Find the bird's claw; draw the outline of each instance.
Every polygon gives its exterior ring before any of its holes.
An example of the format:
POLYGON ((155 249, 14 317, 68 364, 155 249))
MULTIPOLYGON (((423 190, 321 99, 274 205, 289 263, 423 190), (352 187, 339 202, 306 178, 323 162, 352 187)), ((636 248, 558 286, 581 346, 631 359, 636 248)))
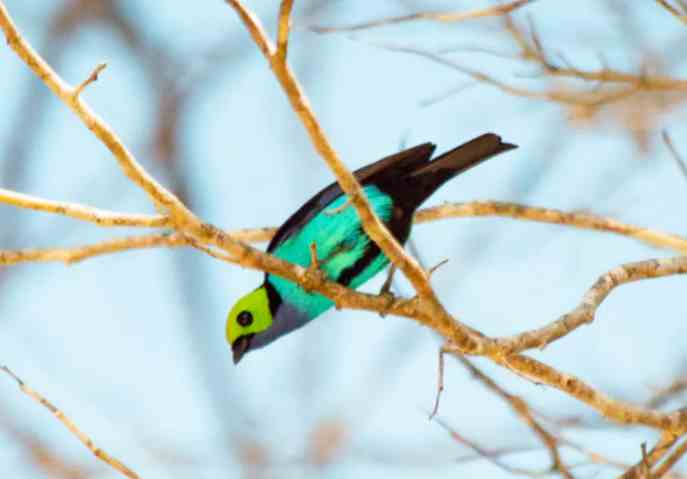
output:
POLYGON ((379 295, 387 300, 386 304, 383 309, 383 310, 379 312, 379 316, 383 318, 388 314, 393 304, 397 297, 389 290, 382 289, 379 294, 379 295))
POLYGON ((319 265, 311 265, 307 269, 301 285, 304 290, 309 293, 311 292, 327 280, 327 276, 319 267, 319 265))

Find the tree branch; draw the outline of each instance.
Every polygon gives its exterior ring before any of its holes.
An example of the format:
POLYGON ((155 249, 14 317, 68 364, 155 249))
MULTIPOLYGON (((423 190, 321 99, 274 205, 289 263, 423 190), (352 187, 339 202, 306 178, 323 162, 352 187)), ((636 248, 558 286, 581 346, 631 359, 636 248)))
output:
POLYGON ((642 443, 642 457, 638 463, 623 473, 618 479, 642 479, 652 477, 660 478, 661 476, 646 475, 651 473, 651 468, 663 458, 670 450, 680 437, 668 432, 664 432, 656 444, 648 454, 645 454, 645 447, 642 443))
POLYGON ((687 273, 687 255, 664 259, 652 259, 644 261, 623 264, 607 272, 599 278, 583 297, 579 305, 572 311, 562 316, 557 320, 546 326, 513 336, 495 340, 498 348, 505 354, 512 354, 535 348, 543 348, 549 344, 567 335, 582 325, 591 323, 594 319, 596 311, 601 304, 613 289, 623 284, 648 279, 687 273))
POLYGON ((674 450, 672 454, 667 457, 655 470, 653 473, 653 477, 659 479, 665 476, 673 467, 677 462, 687 454, 687 439, 674 450))
POLYGON ((574 479, 569 469, 563 462, 560 456, 558 439, 544 428, 535 418, 526 402, 519 397, 509 393, 462 355, 454 354, 458 359, 468 370, 472 375, 486 386, 490 390, 507 402, 511 408, 520 418, 538 437, 549 452, 552 463, 552 470, 557 471, 567 479, 574 479))
POLYGON ((535 1, 533 0, 514 0, 509 2, 484 8, 460 12, 449 11, 445 12, 419 12, 401 16, 392 17, 346 26, 309 26, 310 30, 318 33, 347 32, 357 31, 413 21, 423 20, 447 23, 452 23, 481 18, 507 15, 513 11, 535 1))
POLYGON ((126 214, 99 209, 75 203, 53 201, 0 188, 0 202, 21 208, 57 214, 96 224, 103 227, 166 227, 170 225, 169 217, 161 215, 126 214))
MULTIPOLYGON (((165 208, 170 216, 170 225, 177 233, 170 235, 150 235, 136 239, 126 238, 84 247, 94 249, 56 253, 27 253, 18 259, 6 254, 4 260, 7 265, 31 256, 37 260, 76 261, 104 251, 121 251, 136 247, 189 245, 226 261, 273 274, 302 285, 307 284, 313 290, 330 298, 340 307, 390 313, 409 318, 431 328, 448 340, 461 354, 482 355, 524 377, 556 388, 584 402, 609 419, 626 424, 641 424, 677 434, 687 431, 687 412, 678 411, 669 414, 643 408, 609 398, 573 376, 565 374, 527 356, 512 354, 522 344, 489 338, 457 321, 442 307, 430 285, 427 273, 415 260, 409 257, 372 210, 356 179, 340 160, 325 136, 305 96, 290 69, 266 35, 257 18, 238 0, 226 0, 236 11, 265 57, 318 152, 323 157, 359 215, 365 231, 395 265, 402 269, 419 295, 413 299, 395 298, 390 304, 387 296, 359 293, 295 265, 253 248, 239 240, 238 236, 202 222, 173 195, 157 183, 136 161, 107 125, 94 114, 83 101, 31 48, 20 36, 0 0, 0 27, 4 30, 9 44, 27 64, 82 120, 112 152, 129 178, 147 192, 154 203, 165 208)), ((669 274, 667 260, 654 260, 654 266, 626 272, 629 279, 620 278, 619 283, 669 274)), ((681 238, 649 235, 631 229, 619 234, 627 234, 647 242, 665 246, 672 241, 682 242, 681 238)), ((593 228, 594 220, 576 218, 571 223, 580 223, 592 228, 613 231, 618 225, 603 225, 593 228)), ((600 302, 614 286, 601 285, 593 298, 600 302)), ((282 4, 280 25, 288 25, 288 16, 291 6, 282 4)), ((264 238, 270 231, 252 229, 253 238, 264 238)), ((281 27, 282 44, 286 52, 288 28, 281 27)), ((532 347, 541 344, 540 338, 536 338, 532 347)), ((685 259, 675 258, 676 263, 685 259)))
POLYGON ((662 138, 671 155, 675 161, 681 173, 686 180, 687 178, 687 164, 680 154, 677 149, 674 145, 670 136, 666 130, 663 130, 661 133, 662 138))
POLYGON ((6 366, 0 366, 0 370, 8 375, 15 380, 21 391, 35 401, 50 411, 69 431, 73 435, 99 459, 127 477, 131 479, 140 479, 140 476, 117 459, 111 456, 105 451, 95 445, 91 438, 81 431, 71 419, 38 392, 30 387, 6 366))
POLYGON ((679 9, 670 4, 668 0, 656 0, 657 3, 680 21, 686 25, 687 25, 687 9, 684 4, 680 4, 684 11, 677 10, 679 9))
POLYGON ((679 253, 687 255, 687 238, 646 228, 625 224, 613 219, 582 212, 565 212, 558 210, 505 202, 493 201, 477 201, 464 203, 451 203, 420 210, 415 217, 415 222, 420 223, 450 218, 493 216, 510 218, 529 221, 563 225, 584 229, 609 232, 630 237, 649 245, 660 248, 669 249, 679 253))
POLYGON ((12 21, 4 4, 0 1, 0 27, 4 31, 8 45, 27 65, 81 120, 84 124, 111 152, 128 178, 140 187, 147 193, 154 203, 168 210, 174 222, 193 227, 200 228, 200 224, 196 217, 184 206, 179 199, 163 187, 144 170, 110 127, 92 111, 88 105, 78 94, 78 88, 73 88, 68 84, 40 57, 20 34, 12 21))
POLYGON ((365 233, 379 246, 381 250, 405 275, 423 300, 424 310, 423 320, 426 324, 451 333, 454 344, 461 344, 470 349, 474 349, 476 338, 473 331, 456 321, 440 304, 430 284, 428 275, 414 259, 408 255, 375 214, 365 196, 360 185, 351 172, 347 169, 330 143, 320 125, 305 95, 287 63, 275 53, 275 49, 256 16, 246 8, 240 0, 225 0, 235 10, 268 62, 274 74, 288 98, 293 109, 306 129, 315 148, 325 161, 334 174, 340 186, 348 197, 358 213, 365 233))

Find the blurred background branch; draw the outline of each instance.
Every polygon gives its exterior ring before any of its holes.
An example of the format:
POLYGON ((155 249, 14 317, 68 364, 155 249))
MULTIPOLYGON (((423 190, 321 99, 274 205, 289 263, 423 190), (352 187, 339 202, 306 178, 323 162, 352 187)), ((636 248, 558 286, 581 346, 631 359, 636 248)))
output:
MULTIPOLYGON (((488 196, 512 198, 520 202, 530 195, 534 204, 555 205, 565 211, 531 207, 499 202, 464 202, 431 208, 417 216, 434 215, 439 211, 453 210, 436 217, 495 215, 622 233, 653 245, 682 252, 685 231, 682 222, 669 220, 673 217, 682 218, 678 205, 683 201, 673 191, 685 191, 671 187, 669 172, 676 172, 673 161, 672 169, 663 170, 659 150, 651 147, 659 129, 670 126, 676 147, 672 147, 673 157, 681 165, 679 151, 682 140, 679 120, 684 104, 684 72, 676 52, 685 33, 676 31, 673 38, 660 46, 639 47, 640 42, 650 38, 647 33, 642 41, 637 33, 637 17, 651 13, 652 5, 662 20, 661 9, 651 4, 621 8, 617 2, 607 2, 609 9, 598 15, 603 31, 624 32, 626 52, 630 52, 631 59, 620 58, 614 49, 605 46, 600 36, 576 36, 574 42, 564 31, 556 31, 560 18, 573 18, 545 2, 505 2, 496 6, 467 5, 463 13, 488 11, 508 5, 511 9, 533 3, 527 12, 536 16, 538 28, 536 31, 531 20, 528 29, 518 26, 524 23, 516 17, 521 13, 514 9, 514 17, 504 17, 505 26, 498 26, 499 19, 484 19, 447 25, 446 22, 428 22, 423 28, 435 32, 434 41, 444 38, 449 44, 454 38, 481 43, 482 54, 466 47, 430 49, 420 45, 422 35, 416 36, 418 44, 400 46, 407 51, 414 50, 437 61, 447 61, 477 81, 490 83, 508 94, 529 99, 544 99, 562 108, 550 117, 562 114, 563 122, 546 121, 540 128, 549 144, 539 150, 529 147, 527 167, 518 165, 518 172, 500 171, 499 177, 507 179, 491 186, 487 177, 473 180, 492 188, 488 196), (580 137, 561 130, 568 121, 574 130, 590 137, 611 125, 622 135, 630 134, 639 155, 652 167, 639 168, 632 163, 613 160, 613 157, 630 157, 627 153, 595 153, 604 149, 598 145, 580 150, 578 147, 574 156, 580 164, 566 170, 566 150, 574 149, 580 137), (503 58, 484 53, 501 53, 510 46, 516 48, 511 56, 539 69, 539 76, 502 81, 503 58), (601 69, 593 66, 579 46, 605 52, 612 60, 609 65, 629 65, 624 68, 611 67, 601 59, 601 69), (573 180, 573 172, 595 167, 588 184, 573 180), (570 56, 576 59, 574 64, 557 53, 553 44, 565 42, 567 50, 575 50, 570 56), (556 197, 540 193, 555 184, 556 197), (554 180, 561 171, 568 172, 566 181, 554 180), (487 73, 489 65, 497 65, 498 74, 487 73), (660 184, 661 190, 646 194, 650 187, 660 184), (651 230, 632 226, 630 224, 649 224, 651 230), (626 195, 632 191, 642 199, 641 202, 626 195), (609 219, 631 217, 627 223, 609 219), (463 53, 474 59, 463 64, 463 53), (596 162, 586 161, 589 150, 596 162), (494 32, 500 32, 497 43, 489 39, 495 39, 494 32), (600 217, 586 212, 590 209, 601 214, 600 217), (461 60, 453 60, 457 51, 461 60), (675 234, 661 233, 659 230, 675 232, 675 234), (570 189, 581 196, 570 195, 570 189), (574 185, 584 184, 584 189, 574 185)), ((361 408, 345 407, 345 404, 367 404, 372 396, 389 399, 376 399, 375 402, 386 407, 377 407, 362 415, 370 418, 385 417, 385 410, 392 404, 404 404, 402 397, 415 398, 422 390, 429 394, 432 389, 421 378, 427 377, 427 367, 415 368, 419 373, 410 381, 406 375, 418 357, 428 357, 426 350, 420 354, 427 342, 413 325, 406 326, 384 324, 383 335, 388 340, 382 347, 366 346, 358 333, 354 341, 345 341, 334 329, 364 327, 339 323, 318 332, 313 325, 300 344, 298 336, 282 347, 290 348, 293 357, 293 347, 314 352, 297 354, 299 367, 286 366, 293 374, 278 374, 288 380, 280 390, 287 391, 292 384, 308 384, 297 405, 283 397, 269 399, 270 408, 276 404, 290 404, 297 414, 288 414, 288 421, 283 412, 278 421, 261 404, 270 394, 265 395, 263 387, 274 389, 274 377, 269 364, 287 364, 271 356, 280 354, 279 348, 268 354, 261 368, 250 368, 253 373, 229 371, 216 321, 207 319, 221 316, 216 310, 225 308, 227 287, 233 291, 239 290, 240 274, 219 269, 200 255, 173 252, 168 258, 174 269, 161 275, 165 267, 146 268, 142 255, 125 256, 115 261, 123 264, 123 276, 117 276, 115 264, 105 257, 77 273, 83 285, 78 290, 89 291, 85 277, 105 264, 110 266, 107 274, 94 276, 98 280, 90 282, 111 291, 112 297, 126 297, 134 309, 126 310, 114 300, 109 304, 92 291, 82 295, 81 314, 74 315, 71 307, 68 312, 56 305, 46 307, 61 316, 53 322, 66 346, 72 339, 80 342, 79 346, 86 349, 92 344, 102 350, 106 348, 84 324, 89 295, 98 307, 91 315, 99 327, 108 332, 104 335, 114 344, 121 339, 138 365, 164 357, 158 381, 170 381, 166 373, 180 378, 186 377, 185 369, 192 369, 191 379, 181 385, 168 383, 159 390, 170 392, 183 389, 194 392, 193 405, 186 414, 201 426, 203 442, 207 444, 208 425, 212 424, 220 440, 212 442, 220 457, 229 462, 213 465, 213 460, 202 457, 212 446, 191 451, 183 446, 184 452, 201 459, 190 462, 195 471, 204 468, 210 478, 218 475, 210 471, 225 470, 235 464, 246 477, 267 477, 271 470, 284 470, 285 468, 310 468, 321 473, 326 468, 359 467, 371 453, 375 458, 388 454, 383 451, 374 456, 375 444, 379 442, 369 431, 368 421, 360 422, 361 408), (350 393, 341 394, 334 385, 331 371, 338 370, 341 377, 355 378, 353 371, 335 359, 354 354, 357 359, 362 351, 375 351, 375 356, 363 378, 358 380, 350 393), (136 357, 135 340, 125 332, 128 326, 110 326, 134 321, 135 337, 155 338, 154 349, 136 357), (274 442, 282 423, 293 422, 299 431, 288 436, 304 438, 285 452, 285 444, 274 442), (144 281, 137 288, 146 292, 147 298, 137 300, 135 295, 121 292, 126 285, 144 281), (143 304, 160 304, 159 297, 171 297, 167 312, 152 310, 143 304), (389 389, 404 383, 414 394, 389 394, 389 389), (164 296, 150 287, 171 287, 172 295, 164 296), (183 358, 188 353, 187 363, 195 366, 177 366, 174 357, 183 358), (140 279, 132 277, 130 261, 136 261, 140 279), (65 317, 74 317, 73 327, 80 333, 61 334, 69 330, 71 321, 65 317), (180 328, 182 340, 172 340, 170 333, 180 328), (325 343, 325 337, 341 337, 341 343, 325 343), (210 420, 204 416, 199 418, 193 410, 204 411, 214 417, 210 420), (344 354, 346 344, 355 344, 360 348, 344 354), (115 283, 105 287, 109 275, 115 283), (338 392, 328 394, 327 387, 338 392), (397 342, 391 334, 399 334, 397 342), (318 375, 303 380, 303 376, 318 375), (150 277, 145 271, 154 271, 150 277)), ((279 176, 280 163, 289 165, 289 173, 294 174, 294 191, 312 190, 332 180, 326 176, 314 176, 313 165, 307 159, 311 153, 305 142, 290 136, 281 139, 286 148, 280 146, 271 152, 263 140, 257 149, 237 150, 242 125, 213 118, 218 106, 227 110, 228 118, 240 118, 250 128, 251 120, 249 118, 254 109, 260 132, 276 120, 275 132, 292 123, 292 113, 278 106, 284 102, 274 92, 268 94, 270 114, 266 122, 264 111, 244 103, 242 108, 225 108, 224 89, 215 85, 230 85, 232 91, 259 91, 258 97, 272 91, 267 84, 256 84, 255 74, 247 72, 263 72, 262 64, 250 60, 254 50, 243 42, 244 33, 235 28, 230 37, 223 32, 203 45, 189 46, 190 54, 166 39, 171 38, 154 30, 139 19, 147 17, 125 2, 65 1, 52 11, 46 11, 33 32, 40 39, 38 49, 57 70, 63 70, 62 61, 68 66, 87 48, 73 48, 75 41, 81 41, 85 31, 104 32, 120 41, 139 70, 146 92, 135 96, 140 104, 150 104, 146 126, 133 133, 124 128, 124 142, 143 153, 138 155, 142 164, 191 210, 211 220, 224 224, 227 220, 238 226, 258 226, 244 230, 229 229, 233 237, 243 241, 266 241, 273 231, 261 225, 275 224, 310 194, 306 193, 284 202, 284 210, 273 199, 289 194, 277 190, 278 182, 266 183, 267 177, 261 177, 251 169, 251 161, 226 163, 226 150, 232 158, 251 159, 253 155, 274 159, 272 177, 279 176), (202 136, 222 124, 220 137, 232 141, 216 143, 214 149, 192 146, 211 142, 202 136), (265 207, 254 199, 257 184, 266 200, 265 207), (219 178, 229 178, 225 188, 217 187, 219 178), (226 196, 220 203, 226 210, 218 209, 217 198, 226 196), (198 107, 207 102, 214 106, 210 109, 198 107), (250 78, 249 83, 241 84, 241 78, 250 78), (213 155, 224 159, 216 164, 213 155), (225 77, 231 71, 230 81, 225 77)), ((641 255, 640 250, 629 244, 615 248, 612 238, 604 238, 595 248, 587 248, 594 241, 579 233, 530 228, 533 231, 526 233, 516 225, 508 227, 489 221, 489 225, 479 226, 467 219, 465 225, 438 223, 430 229, 417 229, 421 254, 427 257, 428 264, 436 264, 439 259, 460 257, 438 272, 433 282, 440 289, 442 298, 456 298, 451 310, 467 308, 465 315, 502 335, 509 327, 501 323, 489 324, 491 301, 480 301, 480 309, 471 312, 470 291, 477 299, 487 291, 500 298, 499 303, 513 304, 527 276, 520 271, 515 281, 499 286, 499 281, 490 273, 490 264, 499 264, 499 276, 514 278, 507 273, 513 257, 528 263, 533 284, 550 283, 539 278, 543 274, 555 279, 559 267, 567 281, 556 288, 552 283, 542 298, 543 285, 537 288, 537 307, 554 315, 561 303, 577 300, 581 285, 617 264, 625 264, 641 255), (451 236, 454 251, 439 251, 437 239, 451 236), (563 247, 564 255, 559 252, 552 256, 546 252, 566 240, 571 247, 563 247), (566 258, 578 258, 584 251, 585 259, 572 264, 566 258), (569 291, 572 296, 554 296, 553 291, 569 291), (491 277, 488 288, 486 281, 470 278, 491 277), (519 245, 527 245, 525 253, 517 251, 519 245), (480 287, 474 290, 473 281, 480 281, 480 287), (440 278, 450 278, 450 285, 440 278), (558 305, 551 311, 548 304, 558 305), (509 238, 505 245, 500 238, 509 238)), ((428 135, 441 135, 445 127, 447 140, 454 143, 456 127, 450 117, 456 112, 439 113, 449 105, 452 111, 458 108, 461 121, 460 136, 470 136, 464 130, 496 129, 499 120, 486 111, 480 121, 464 110, 467 101, 479 109, 485 95, 498 98, 498 93, 477 93, 460 88, 461 97, 442 95, 431 106, 422 106, 422 101, 439 86, 425 74, 422 81, 411 75, 413 61, 399 56, 398 61, 383 52, 365 49, 365 43, 350 42, 343 36, 331 41, 326 36, 307 37, 298 26, 312 24, 365 24, 355 20, 353 12, 358 11, 361 18, 422 18, 423 13, 431 10, 421 2, 399 2, 398 9, 410 9, 411 13, 384 12, 367 7, 342 11, 336 4, 324 7, 316 2, 297 4, 293 33, 300 46, 290 49, 289 57, 301 79, 309 77, 299 74, 317 62, 313 80, 306 85, 322 114, 322 122, 328 125, 345 125, 338 129, 336 126, 330 128, 337 133, 350 128, 351 137, 365 138, 365 132, 355 133, 356 123, 371 131, 370 124, 358 117, 346 117, 346 103, 355 107, 357 96, 366 91, 388 91, 389 98, 398 103, 403 96, 392 85, 402 85, 408 97, 402 100, 413 107, 402 114, 384 112, 392 136, 408 126, 396 124, 395 119, 417 116, 412 122, 422 140, 428 135), (356 72, 366 79, 364 87, 358 86, 346 94, 346 82, 336 77, 327 77, 327 69, 338 62, 337 58, 369 57, 378 59, 365 67, 347 68, 348 75, 356 72), (375 83, 384 70, 379 62, 394 61, 392 70, 398 76, 381 88, 375 83), (425 121, 422 111, 430 108, 442 122, 425 121), (418 123, 431 125, 430 134, 417 126, 418 123), (337 44, 337 51, 327 45, 337 44), (330 93, 337 90, 336 99, 330 93), (330 67, 322 63, 326 59, 330 67)), ((661 335, 680 337, 669 318, 681 316, 679 305, 674 303, 681 285, 677 280, 659 280, 656 287, 642 284, 642 293, 615 293, 606 307, 619 312, 578 334, 570 346, 557 346, 555 351, 571 351, 568 357, 575 359, 571 365, 554 352, 546 351, 564 369, 580 369, 618 397, 630 397, 655 409, 674 410, 680 406, 682 391, 679 372, 677 374, 665 366, 666 361, 681 362, 680 347, 658 349, 667 355, 671 351, 673 357, 657 358, 651 343, 666 344, 661 335), (596 338, 607 338, 608 348, 617 357, 618 343, 633 337, 631 377, 625 377, 625 383, 613 373, 595 377, 596 368, 587 368, 578 358, 581 350, 596 343, 597 351, 586 354, 589 357, 603 357, 604 346, 596 338), (643 315, 632 308, 640 308, 642 303, 661 305, 650 311, 655 316, 660 316, 661 328, 655 326, 657 321, 647 320, 645 333, 639 333, 636 325, 627 324, 628 312, 643 315), (650 378, 653 384, 669 384, 665 392, 643 400, 641 387, 633 386, 632 379, 650 378), (620 327, 613 316, 625 316, 625 323, 620 327), (651 364, 664 364, 659 371, 651 369, 651 364), (642 350, 655 355, 640 359, 642 350), (613 379, 624 386, 621 391, 613 379)), ((111 215, 111 211, 139 211, 146 203, 130 201, 113 184, 102 184, 95 189, 85 176, 63 181, 65 190, 46 188, 37 179, 39 170, 50 171, 40 166, 40 158, 49 158, 40 144, 57 145, 60 143, 50 135, 54 120, 43 120, 51 117, 40 111, 51 111, 39 82, 19 83, 26 95, 15 95, 17 115, 7 114, 13 120, 5 130, 0 122, 0 134, 7 138, 8 152, 1 159, 0 167, 12 173, 3 176, 3 187, 26 204, 27 198, 33 205, 42 204, 42 210, 112 225, 124 222, 128 226, 140 225, 162 227, 170 220, 164 216, 111 215), (83 202, 43 202, 34 196, 18 197, 12 191, 38 191, 41 196, 67 198, 74 190, 83 202), (82 210, 81 204, 97 204, 104 200, 113 203, 109 210, 82 210), (126 205, 111 198, 124 199, 126 205)), ((600 470, 627 466, 637 460, 639 433, 626 429, 609 428, 605 437, 625 438, 632 444, 624 453, 617 450, 605 453, 612 441, 595 441, 595 430, 572 426, 572 436, 591 445, 591 448, 572 447, 578 443, 551 431, 553 437, 558 438, 562 464, 571 465, 569 473, 577 472, 578 460, 584 460, 586 468, 595 463, 600 470), (576 456, 569 458, 566 455, 575 452, 576 456)), ((49 352, 61 347, 52 340, 57 332, 50 333, 48 323, 36 332, 35 322, 26 318, 37 316, 15 305, 16 313, 11 314, 9 304, 5 310, 9 338, 23 338, 29 344, 39 343, 45 335, 46 345, 23 348, 25 351, 43 351, 57 358, 55 365, 61 365, 58 376, 66 380, 70 367, 65 368, 60 358, 72 367, 76 383, 67 389, 79 396, 85 385, 84 376, 89 374, 87 366, 78 363, 92 363, 94 370, 108 370, 108 364, 94 365, 106 359, 109 354, 91 354, 73 363, 74 354, 66 351, 49 352), (14 315, 22 321, 12 321, 14 315)), ((1 233, 6 237, 1 248, 16 248, 44 241, 72 237, 75 223, 46 220, 46 216, 15 216, 11 209, 3 209, 3 224, 13 224, 1 233)), ((519 444, 500 447, 510 437, 513 442, 521 442, 519 434, 505 434, 501 426, 496 439, 489 436, 489 427, 483 420, 471 435, 487 446, 481 449, 490 453, 476 456, 487 458, 493 451, 507 451, 497 455, 505 460, 504 464, 518 470, 517 466, 509 466, 510 459, 525 466, 519 469, 547 473, 538 469, 546 458, 519 444), (508 452, 523 451, 517 458, 508 452)), ((32 290, 41 291, 41 275, 55 275, 51 287, 63 287, 59 296, 69 298, 76 288, 64 280, 64 273, 33 273, 23 268, 18 274, 3 270, 2 278, 14 278, 12 282, 3 283, 8 298, 19 296, 10 292, 26 277, 32 290)), ((371 151, 389 152, 376 148, 383 140, 387 128, 378 121, 374 126, 377 134, 357 151, 346 147, 346 159, 361 157, 359 164, 372 161, 371 151)), ((434 475, 445 469, 448 474, 454 475, 456 465, 447 467, 441 458, 450 456, 456 445, 443 443, 437 437, 434 444, 443 444, 438 455, 420 459, 423 468, 431 467, 434 475)), ((504 100, 493 110, 509 121, 499 131, 510 128, 526 116, 528 125, 542 120, 531 107, 516 114, 504 107, 504 100)), ((164 468, 183 455, 174 449, 165 455, 150 454, 134 460, 143 466, 141 470, 164 468)), ((449 423, 470 424, 462 411, 482 411, 482 402, 475 403, 479 406, 457 407, 454 401, 459 398, 461 403, 471 399, 460 396, 442 406, 442 415, 458 417, 449 423)), ((679 445, 653 469, 654 476, 680 477, 669 472, 684 454, 679 445)), ((64 467, 55 465, 53 476, 88 474, 57 451, 52 455, 64 463, 64 467)), ((521 318, 515 330, 530 332, 540 325, 527 319, 531 312, 498 312, 497 317, 521 318)), ((109 111, 109 104, 116 104, 118 100, 102 102, 103 95, 91 90, 108 90, 105 83, 82 94, 102 99, 97 105, 105 118, 117 118, 117 112, 109 111)), ((79 233, 77 244, 125 244, 125 239, 105 239, 92 232, 79 233)), ((401 434, 389 441, 392 461, 381 461, 390 467, 404 467, 401 456, 410 458, 407 454, 399 454, 401 434)), ((187 245, 185 238, 165 232, 140 238, 154 238, 160 245, 187 245)), ((45 426, 21 432, 24 438, 33 438, 30 442, 8 440, 15 444, 51 444, 42 437, 45 426)), ((511 387, 528 391, 527 398, 534 403, 542 402, 540 389, 529 389, 511 378, 502 378, 511 387)), ((87 71, 100 61, 99 55, 113 50, 109 46, 97 46, 96 58, 85 58, 82 63, 86 65, 72 71, 87 71)), ((140 406, 162 410, 166 401, 178 411, 179 396, 174 401, 155 400, 153 393, 140 406)), ((145 412, 155 425, 145 427, 154 430, 176 414, 145 412)), ((424 438, 413 449, 427 451, 426 421, 416 430, 414 437, 424 438)), ((122 424, 129 424, 137 415, 114 407, 112 411, 119 411, 118 430, 122 424)), ((35 19, 29 3, 16 9, 18 17, 35 19)), ((158 17, 159 25, 174 25, 175 32, 184 21, 174 18, 158 17)), ((519 143, 527 144, 528 129, 507 134, 517 138, 519 143)), ((370 330, 376 328, 376 323, 366 321, 365 342, 376 336, 370 330)), ((273 16, 276 13, 273 5, 256 6, 261 14, 273 16)), ((667 10, 680 19, 680 4, 658 2, 664 8, 668 5, 676 11, 667 10)), ((107 77, 116 77, 127 89, 137 84, 111 72, 107 77)), ((552 404, 548 409, 557 413, 570 410, 571 405, 552 404)), ((116 178, 111 170, 99 171, 92 178, 116 178)), ((125 125, 137 116, 126 110, 119 125, 125 125)), ((39 463, 38 456, 27 456, 26 464, 15 467, 29 469, 32 462, 39 463)), ((122 363, 112 365, 110 377, 121 376, 122 363)), ((468 196, 485 197, 477 189, 471 190, 463 180, 461 187, 468 188, 468 196)), ((106 386, 94 375, 89 383, 97 390, 106 386)), ((4 348, 11 357, 24 358, 7 343, 4 348)), ((477 473, 480 477, 501 477, 492 469, 477 473)), ((415 28, 411 20, 398 24, 394 28, 415 28)), ((122 447, 122 457, 136 456, 135 451, 122 447)), ((222 28, 227 24, 225 13, 216 15, 222 28)), ((35 360, 38 370, 48 367, 44 359, 35 360)), ((436 77, 451 82, 451 70, 436 77)), ((394 43, 401 30, 391 33, 394 42, 375 42, 387 45, 394 43)), ((65 157, 75 156, 64 147, 58 153, 65 157)), ((130 105, 131 93, 129 91, 120 105, 130 105)), ((160 437, 179 437, 168 431, 160 431, 160 437)), ((408 294, 404 283, 397 286, 401 295, 408 294)), ((612 371, 613 358, 601 370, 612 371)), ((524 294, 531 309, 533 294, 524 294)), ((446 197, 455 201, 456 191, 452 190, 446 197)), ((374 117, 375 109, 367 107, 368 116, 374 117)), ((97 157, 97 154, 83 152, 83 157, 97 157)), ((284 26, 274 38, 283 38, 284 26)), ((90 424, 93 415, 83 411, 90 424)), ((132 437, 141 437, 140 431, 130 433, 132 437)), ((409 428, 412 421, 408 418, 403 427, 409 428)), ((464 467, 482 467, 479 462, 464 467)), ((197 24, 188 31, 198 33, 197 24)), ((366 105, 374 105, 380 94, 366 105)), ((13 257, 4 252, 3 261, 13 257)), ((643 457, 637 465, 647 466, 643 457)), ((126 376, 133 378, 137 376, 131 371, 126 376)), ((657 33, 657 29, 639 29, 657 33)), ((30 369, 29 361, 21 367, 30 369)), ((538 139, 529 139, 530 146, 538 139)), ((670 138, 664 140, 670 148, 670 138)), ((554 471, 570 477, 561 470, 554 471)), ((83 82, 83 74, 76 83, 83 82)), ((372 34, 371 26, 365 33, 372 34)), ((599 26, 590 24, 590 30, 599 26)), ((52 240, 47 246, 56 246, 52 240)), ((55 256, 54 259, 72 258, 55 256)), ((672 22, 684 29, 679 22, 672 22)))

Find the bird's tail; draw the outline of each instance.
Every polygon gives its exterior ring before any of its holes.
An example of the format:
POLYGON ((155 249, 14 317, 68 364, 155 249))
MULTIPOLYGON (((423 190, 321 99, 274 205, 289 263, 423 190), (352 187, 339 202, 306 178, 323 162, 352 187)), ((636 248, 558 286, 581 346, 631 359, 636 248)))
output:
POLYGON ((418 205, 430 196, 444 183, 459 174, 498 154, 517 148, 516 145, 502 142, 500 137, 492 133, 486 133, 445 153, 414 171, 410 176, 422 185, 417 191, 422 197, 416 199, 418 205))

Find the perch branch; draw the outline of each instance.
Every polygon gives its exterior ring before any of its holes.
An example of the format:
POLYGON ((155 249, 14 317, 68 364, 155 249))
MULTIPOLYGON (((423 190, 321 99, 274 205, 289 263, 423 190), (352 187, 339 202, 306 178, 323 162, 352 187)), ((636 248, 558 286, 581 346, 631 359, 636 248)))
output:
POLYGON ((474 347, 476 339, 473 331, 457 322, 440 304, 430 284, 427 272, 411 257, 404 250, 373 211, 357 180, 345 166, 325 135, 305 95, 287 63, 276 53, 258 18, 238 0, 225 0, 237 13, 266 59, 290 102, 292 108, 309 134, 312 144, 328 165, 359 215, 364 231, 380 248, 384 253, 405 275, 423 300, 425 322, 446 331, 450 330, 455 344, 462 344, 469 348, 474 347))
POLYGON ((237 12, 270 65, 317 150, 324 158, 361 218, 365 231, 391 260, 402 269, 417 291, 419 296, 411 299, 395 298, 389 303, 389 297, 359 293, 334 282, 312 276, 307 269, 287 262, 249 246, 232 235, 199 220, 173 195, 163 188, 144 171, 110 129, 86 105, 80 97, 73 98, 74 89, 68 86, 31 48, 17 31, 0 0, 0 26, 4 31, 10 46, 28 65, 82 120, 110 149, 130 179, 144 189, 158 206, 166 208, 176 235, 148 237, 148 242, 177 242, 215 253, 214 247, 221 249, 220 259, 280 276, 299 284, 309 284, 312 290, 328 297, 341 307, 391 313, 412 319, 437 331, 463 354, 487 356, 496 363, 534 381, 554 387, 578 399, 612 420, 627 424, 640 424, 677 433, 687 430, 687 412, 664 413, 613 400, 574 377, 560 372, 527 356, 513 355, 499 343, 456 321, 439 303, 429 283, 427 272, 407 254, 374 214, 358 182, 340 160, 326 138, 290 68, 276 53, 275 48, 265 34, 256 17, 237 0, 226 0, 237 12))

